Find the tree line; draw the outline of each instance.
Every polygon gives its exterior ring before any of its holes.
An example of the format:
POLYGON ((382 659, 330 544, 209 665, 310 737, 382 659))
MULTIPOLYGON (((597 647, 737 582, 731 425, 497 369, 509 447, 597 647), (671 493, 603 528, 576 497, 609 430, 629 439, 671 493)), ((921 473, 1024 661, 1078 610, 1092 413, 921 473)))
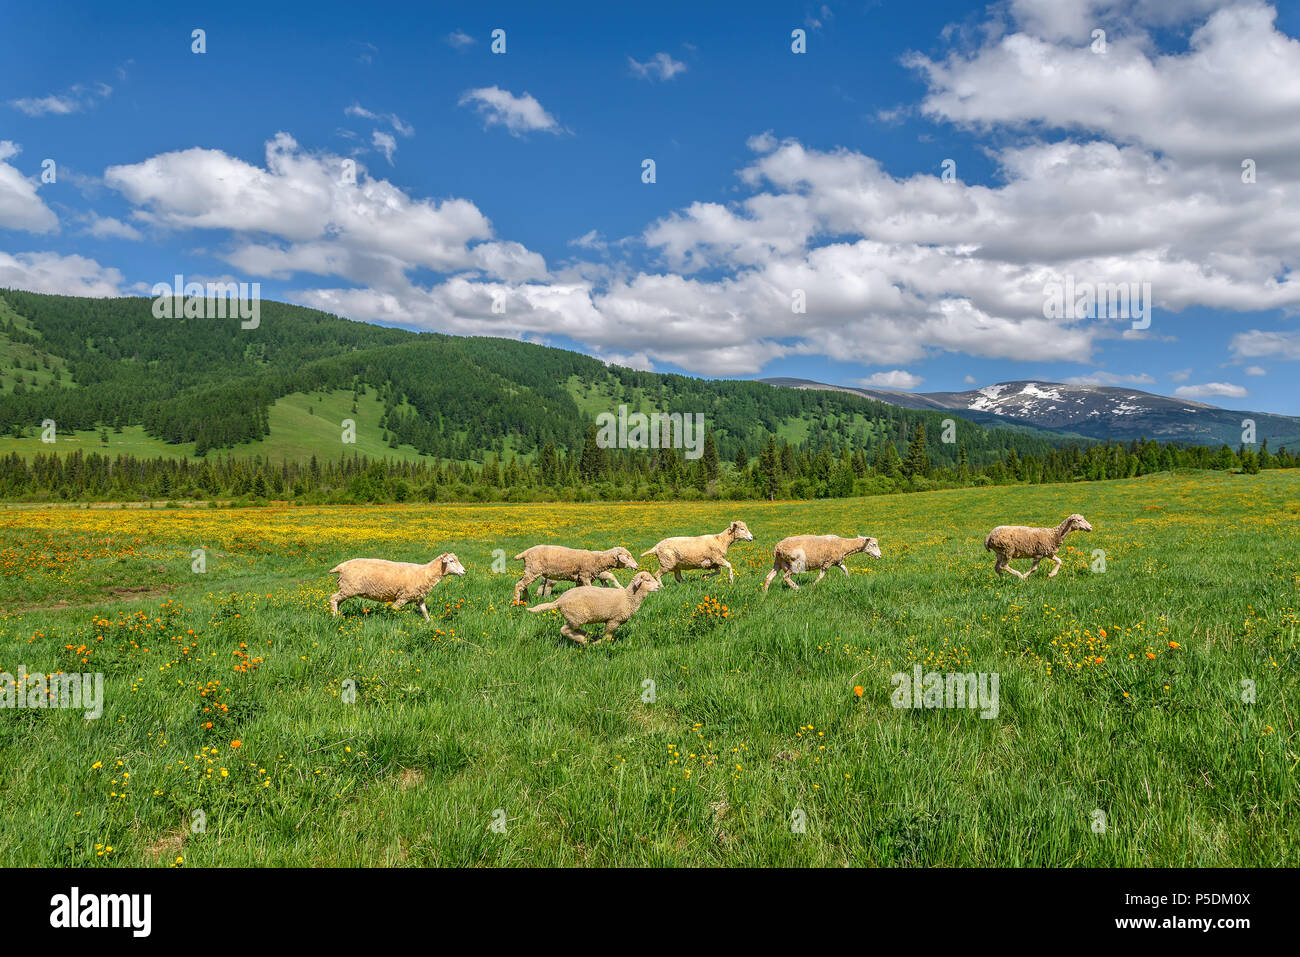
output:
POLYGON ((1051 483, 1125 478, 1182 468, 1247 472, 1300 466, 1300 456, 1286 449, 1207 447, 1141 441, 1070 446, 1022 456, 1013 447, 995 461, 974 465, 960 442, 952 465, 934 465, 934 442, 920 424, 902 451, 893 442, 882 443, 870 456, 864 447, 842 448, 838 453, 768 437, 752 455, 742 444, 729 461, 721 456, 712 430, 706 434, 701 457, 689 461, 679 449, 639 451, 600 448, 591 429, 577 451, 563 451, 548 441, 534 458, 489 453, 482 464, 438 459, 409 461, 344 454, 334 459, 273 462, 262 456, 211 455, 203 459, 115 455, 97 452, 37 453, 29 462, 15 452, 0 458, 0 499, 29 501, 192 500, 272 501, 290 500, 303 504, 404 502, 692 499, 804 499, 857 496, 969 486, 1051 483))

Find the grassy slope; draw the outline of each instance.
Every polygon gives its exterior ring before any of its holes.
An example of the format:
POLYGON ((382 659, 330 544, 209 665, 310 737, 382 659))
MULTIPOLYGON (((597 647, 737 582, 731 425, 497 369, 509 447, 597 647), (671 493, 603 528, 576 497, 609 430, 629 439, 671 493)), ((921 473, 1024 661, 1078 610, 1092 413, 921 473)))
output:
POLYGON ((66 711, 0 714, 0 864, 324 864, 1295 865, 1297 648, 1300 566, 1293 548, 1278 546, 1300 518, 1300 483, 1292 472, 1247 477, 1213 474, 1073 485, 984 489, 814 503, 484 506, 223 510, 0 510, 1 668, 97 670, 107 674, 106 717, 89 723, 66 711), (758 540, 734 547, 735 586, 695 575, 652 596, 614 642, 583 649, 559 639, 557 618, 509 607, 513 576, 490 573, 493 554, 549 539, 594 546, 623 542, 639 554, 662 535, 713 530, 741 516, 758 540), (433 623, 372 603, 332 620, 325 609, 334 561, 363 553, 419 561, 454 548, 469 572, 432 593, 433 623), (794 531, 868 532, 881 538, 883 560, 855 558, 813 590, 758 592, 775 540, 794 531), (1077 508, 1097 530, 1071 539, 1059 577, 995 578, 981 539, 998 522, 1052 522, 1077 508), (930 669, 1000 673, 1000 715, 893 709, 890 676, 920 660, 930 669), (14 607, 100 600, 107 581, 179 586, 170 598, 42 611, 14 607), (698 612, 707 596, 730 606, 726 620, 698 612), (190 573, 192 549, 209 548, 207 573, 190 573), (1091 549, 1106 550, 1106 573, 1089 572, 1091 549), (206 834, 187 831, 194 809, 206 812, 206 834), (1257 682, 1257 703, 1241 702, 1242 678, 1257 682), (234 671, 245 653, 261 660, 252 672, 234 671), (504 835, 490 829, 498 809, 509 823, 504 835), (346 681, 356 682, 356 704, 341 700, 346 681), (790 829, 796 809, 806 816, 806 833, 790 829), (1091 830, 1098 809, 1106 814, 1106 833, 1091 830), (655 681, 656 701, 643 701, 646 679, 655 681))
MULTIPOLYGON (((406 460, 425 459, 409 444, 393 450, 382 438, 379 422, 384 408, 372 390, 358 400, 356 413, 352 413, 352 393, 344 390, 325 393, 293 393, 275 402, 270 409, 270 435, 263 441, 239 444, 228 453, 239 456, 261 455, 274 461, 307 459, 314 454, 322 460, 332 460, 343 454, 406 460), (352 418, 356 424, 356 443, 347 445, 342 444, 342 420, 352 418)), ((22 439, 0 435, 0 456, 16 451, 26 459, 39 452, 95 451, 112 455, 193 457, 194 443, 169 444, 147 435, 142 426, 126 426, 121 434, 109 430, 108 446, 101 444, 99 430, 88 430, 57 434, 54 446, 41 442, 37 431, 22 439)), ((211 453, 224 456, 227 450, 211 453)))
MULTIPOLYGON (((20 376, 28 390, 58 382, 68 387, 75 386, 65 361, 57 356, 49 355, 49 368, 37 357, 38 348, 24 343, 15 342, 6 334, 0 331, 0 392, 12 392, 20 376), (38 367, 34 370, 29 367, 34 360, 38 367)), ((28 320, 15 312, 5 299, 0 298, 0 319, 6 319, 23 332, 32 333, 34 329, 28 320)))

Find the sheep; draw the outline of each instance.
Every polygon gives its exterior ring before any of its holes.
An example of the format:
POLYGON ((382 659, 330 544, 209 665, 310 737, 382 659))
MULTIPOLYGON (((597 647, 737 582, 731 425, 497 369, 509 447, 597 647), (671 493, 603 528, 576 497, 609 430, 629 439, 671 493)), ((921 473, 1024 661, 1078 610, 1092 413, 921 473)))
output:
POLYGON ((1060 525, 1053 528, 1040 528, 1024 526, 998 526, 990 532, 985 541, 985 548, 996 553, 995 571, 1000 575, 1004 571, 1009 571, 1023 580, 1036 569, 1043 558, 1051 558, 1055 564, 1048 577, 1055 577, 1062 564, 1056 553, 1068 533, 1075 530, 1091 532, 1093 528, 1081 514, 1070 514, 1060 525), (1029 572, 1022 573, 1010 567, 1009 562, 1018 558, 1033 558, 1033 564, 1029 572))
POLYGON ((553 583, 560 580, 574 581, 582 585, 591 585, 596 578, 610 583, 617 588, 622 587, 610 570, 622 567, 636 570, 639 565, 627 549, 618 547, 602 551, 592 551, 552 545, 536 545, 514 556, 515 560, 523 560, 525 564, 524 575, 515 587, 514 599, 517 603, 525 595, 532 582, 540 578, 543 582, 538 588, 538 594, 549 594, 553 583))
POLYGON ((333 616, 340 615, 339 605, 353 597, 362 597, 380 601, 391 601, 395 610, 412 601, 419 601, 418 608, 426 622, 430 617, 425 605, 425 596, 446 574, 465 575, 465 569, 453 553, 444 553, 425 565, 366 558, 359 558, 342 562, 329 571, 338 575, 338 591, 329 598, 333 616))
POLYGON ((722 533, 689 537, 675 537, 662 540, 649 550, 642 553, 641 557, 656 555, 659 565, 654 577, 661 583, 663 572, 671 571, 678 582, 683 580, 680 570, 698 568, 709 569, 716 568, 719 575, 724 567, 728 570, 730 583, 734 583, 734 570, 726 558, 727 550, 736 540, 753 541, 753 536, 743 521, 734 521, 722 533))
POLYGON ((611 638, 617 627, 627 621, 636 611, 647 594, 660 589, 661 583, 647 571, 637 571, 626 588, 617 590, 593 585, 578 586, 565 592, 554 601, 533 606, 528 609, 532 614, 557 609, 567 622, 561 628, 561 634, 577 643, 588 644, 591 638, 579 626, 594 623, 605 623, 605 632, 602 640, 611 638))
POLYGON ((797 591, 801 587, 790 578, 792 573, 800 573, 814 567, 820 570, 814 585, 821 581, 829 567, 838 566, 848 577, 848 571, 844 561, 849 555, 863 552, 877 559, 882 557, 878 542, 875 538, 860 535, 854 538, 844 538, 832 535, 801 535, 788 537, 778 542, 774 548, 774 564, 763 584, 765 594, 771 582, 777 574, 783 572, 783 582, 797 591))

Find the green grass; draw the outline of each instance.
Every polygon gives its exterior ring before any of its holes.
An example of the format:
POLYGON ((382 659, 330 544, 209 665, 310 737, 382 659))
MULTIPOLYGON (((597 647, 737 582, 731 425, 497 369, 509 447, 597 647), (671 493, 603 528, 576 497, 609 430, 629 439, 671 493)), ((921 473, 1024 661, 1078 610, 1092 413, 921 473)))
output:
POLYGON ((1261 475, 1163 475, 1121 482, 963 490, 831 502, 225 509, 12 509, 0 511, 0 668, 103 672, 107 707, 97 722, 66 711, 0 711, 0 865, 247 865, 837 865, 1294 866, 1297 862, 1297 706, 1300 474, 1269 471, 1261 475), (715 531, 743 517, 757 541, 734 545, 735 585, 694 574, 651 595, 613 642, 578 648, 558 636, 558 618, 509 605, 519 562, 493 575, 493 554, 548 540, 642 552, 663 535, 715 531), (354 601, 337 620, 325 608, 336 560, 361 554, 422 561, 450 548, 469 572, 434 589, 427 625, 412 610, 354 601), (758 591, 776 539, 800 531, 878 536, 884 558, 855 557, 813 589, 758 591), (1096 530, 1070 537, 1058 577, 997 578, 981 541, 993 524, 1054 522, 1077 509, 1096 530), (890 677, 919 661, 927 670, 998 673, 1000 714, 892 708, 890 677), (169 588, 170 592, 119 602, 123 587, 169 588), (189 570, 198 547, 209 550, 206 573, 189 570), (1093 549, 1105 550, 1106 572, 1092 572, 1093 549), (1255 682, 1255 702, 1242 702, 1242 679, 1255 682), (206 833, 188 826, 201 809, 206 833))
MULTIPOLYGON (((342 454, 401 460, 416 460, 426 458, 408 444, 393 449, 383 440, 380 422, 384 407, 372 390, 358 399, 353 413, 353 394, 345 389, 326 392, 288 394, 272 404, 269 414, 270 435, 261 441, 245 443, 211 454, 222 456, 250 457, 257 454, 276 462, 306 460, 315 455, 322 460, 335 460, 342 454), (355 421, 355 443, 344 444, 342 423, 346 418, 355 421)), ((39 425, 34 423, 25 437, 0 436, 0 456, 15 452, 28 459, 38 453, 82 451, 143 456, 194 457, 195 443, 169 444, 146 434, 142 426, 125 426, 120 434, 108 429, 108 444, 101 443, 101 430, 57 431, 54 444, 41 442, 39 425)))

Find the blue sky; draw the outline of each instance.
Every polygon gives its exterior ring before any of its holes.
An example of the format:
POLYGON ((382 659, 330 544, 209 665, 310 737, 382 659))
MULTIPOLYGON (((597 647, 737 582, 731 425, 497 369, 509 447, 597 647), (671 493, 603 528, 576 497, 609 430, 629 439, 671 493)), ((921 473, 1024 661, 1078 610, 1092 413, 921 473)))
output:
POLYGON ((263 295, 316 306, 356 318, 453 333, 521 336, 653 370, 742 377, 786 375, 938 392, 1022 377, 1122 385, 1234 407, 1300 415, 1289 374, 1298 360, 1296 255, 1300 247, 1300 23, 1295 8, 1208 0, 1016 0, 994 5, 883 2, 850 4, 430 5, 229 4, 11 5, 0 42, 0 284, 76 294, 141 294, 172 277, 260 281, 263 295), (1068 275, 1078 282, 1150 282, 1155 306, 1148 330, 1111 318, 1047 319, 1041 311, 1047 285, 1068 275), (793 29, 806 31, 807 53, 791 52, 793 29), (1256 182, 1241 182, 1242 159, 1256 161, 1256 182), (192 53, 192 30, 205 30, 206 53, 192 53), (56 161, 57 181, 41 182, 44 159, 56 161), (496 28, 505 30, 506 53, 490 52, 496 28), (641 182, 645 158, 655 160, 656 182, 641 182), (356 164, 356 183, 339 178, 346 159, 356 164), (955 162, 955 182, 942 179, 944 160, 955 162), (790 310, 800 290, 808 311, 790 310))

